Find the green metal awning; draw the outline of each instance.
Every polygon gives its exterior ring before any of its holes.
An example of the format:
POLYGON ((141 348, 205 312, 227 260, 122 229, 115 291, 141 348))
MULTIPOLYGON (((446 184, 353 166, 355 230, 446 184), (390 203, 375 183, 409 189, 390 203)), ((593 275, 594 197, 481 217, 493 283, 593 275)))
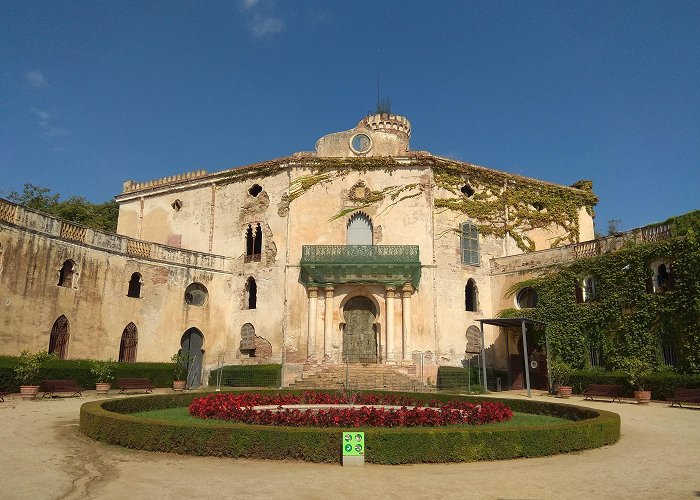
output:
POLYGON ((398 287, 410 282, 417 289, 420 280, 421 266, 419 255, 419 247, 415 245, 304 245, 302 249, 301 268, 301 281, 308 286, 322 286, 332 284, 379 284, 398 287))

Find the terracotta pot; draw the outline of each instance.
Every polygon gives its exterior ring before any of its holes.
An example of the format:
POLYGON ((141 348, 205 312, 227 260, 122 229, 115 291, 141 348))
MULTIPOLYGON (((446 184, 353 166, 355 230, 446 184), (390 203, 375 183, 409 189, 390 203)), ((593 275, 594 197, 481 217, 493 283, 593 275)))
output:
POLYGON ((563 398, 565 399, 570 397, 572 393, 572 387, 570 386, 559 386, 557 390, 557 394, 559 398, 563 398))
POLYGON ((636 400, 638 404, 647 404, 650 402, 651 398, 651 391, 634 391, 634 395, 636 400))
POLYGON ((182 391, 186 389, 186 381, 173 381, 173 390, 178 391, 182 391))
POLYGON ((23 400, 33 400, 39 391, 40 386, 32 386, 26 385, 28 386, 20 386, 20 393, 23 400))
POLYGON ((96 390, 97 394, 104 395, 108 394, 108 393, 111 388, 111 384, 109 383, 97 382, 96 385, 96 390))

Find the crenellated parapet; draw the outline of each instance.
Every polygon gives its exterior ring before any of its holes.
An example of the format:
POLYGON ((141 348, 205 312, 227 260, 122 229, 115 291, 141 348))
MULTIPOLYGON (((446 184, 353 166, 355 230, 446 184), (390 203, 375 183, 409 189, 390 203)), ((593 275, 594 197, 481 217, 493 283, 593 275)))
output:
POLYGON ((169 176, 154 180, 143 182, 137 182, 130 180, 125 181, 123 184, 123 189, 122 193, 127 193, 140 190, 159 187, 172 184, 204 177, 208 174, 206 170, 197 170, 195 171, 189 172, 172 176, 169 176))
POLYGON ((359 122, 358 127, 365 127, 377 132, 385 132, 396 133, 405 135, 407 139, 410 139, 411 133, 411 124, 407 118, 399 115, 391 114, 375 114, 366 116, 359 122))

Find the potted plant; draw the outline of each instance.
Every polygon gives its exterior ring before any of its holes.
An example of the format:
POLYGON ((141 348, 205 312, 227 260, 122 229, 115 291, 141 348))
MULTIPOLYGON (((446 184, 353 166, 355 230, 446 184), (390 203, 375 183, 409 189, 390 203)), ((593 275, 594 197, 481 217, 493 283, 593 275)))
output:
POLYGON ((19 360, 14 369, 17 378, 20 383, 20 392, 22 399, 29 400, 33 399, 39 391, 39 372, 45 361, 54 357, 54 355, 44 351, 40 351, 32 353, 27 350, 23 350, 20 354, 19 360))
POLYGON ((572 368, 569 364, 559 359, 553 359, 550 364, 550 369, 554 385, 557 386, 557 396, 560 398, 569 398, 572 393, 572 388, 569 384, 572 368))
POLYGON ((184 375, 186 377, 189 358, 188 353, 179 351, 171 357, 171 360, 174 364, 174 369, 173 390, 180 391, 186 389, 186 380, 182 380, 184 375))
POLYGON ((96 388, 97 394, 107 395, 111 387, 110 381, 113 379, 113 372, 116 367, 116 362, 111 359, 107 360, 91 360, 90 372, 96 376, 96 388))
POLYGON ((634 356, 622 358, 618 363, 618 368, 626 373, 629 383, 634 389, 634 395, 638 404, 648 404, 651 399, 651 391, 645 389, 645 379, 651 372, 651 363, 634 356))

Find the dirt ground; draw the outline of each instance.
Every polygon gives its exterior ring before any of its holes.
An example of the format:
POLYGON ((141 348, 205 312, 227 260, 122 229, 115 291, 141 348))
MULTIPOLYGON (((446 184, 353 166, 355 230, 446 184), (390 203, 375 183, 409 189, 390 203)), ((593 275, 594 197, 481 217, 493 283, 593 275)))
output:
MULTIPOLYGON (((622 436, 619 443, 599 449, 544 458, 472 463, 393 466, 368 465, 356 468, 344 468, 339 465, 194 457, 135 451, 94 442, 78 432, 78 414, 81 403, 98 399, 92 390, 83 397, 22 401, 18 395, 8 396, 0 406, 0 416, 4 425, 0 463, 0 497, 8 499, 242 498, 476 498, 536 499, 541 498, 691 498, 700 496, 700 409, 671 408, 660 402, 641 407, 631 402, 616 403, 583 401, 575 396, 569 402, 616 412, 622 417, 622 436)), ((535 394, 533 398, 552 401, 549 395, 535 394)), ((516 391, 502 395, 524 397, 516 391)))

